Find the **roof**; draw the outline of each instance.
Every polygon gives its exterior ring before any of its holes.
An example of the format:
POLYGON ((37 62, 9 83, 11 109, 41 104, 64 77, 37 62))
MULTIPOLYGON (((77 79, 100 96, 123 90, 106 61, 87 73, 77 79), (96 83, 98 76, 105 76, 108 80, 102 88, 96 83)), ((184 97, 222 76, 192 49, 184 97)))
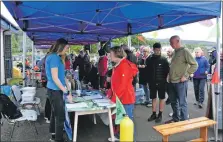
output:
POLYGON ((4 1, 4 3, 22 30, 27 31, 27 35, 33 40, 35 45, 45 45, 54 43, 56 39, 63 37, 67 39, 70 44, 85 44, 94 43, 100 41, 107 41, 114 38, 135 34, 163 29, 213 18, 220 17, 221 9, 221 1, 179 2, 170 2, 148 1, 123 1, 121 2, 109 1, 39 1, 4 1))
POLYGON ((7 20, 7 18, 3 17, 5 16, 0 15, 1 23, 1 28, 6 29, 4 30, 9 30, 15 33, 18 32, 19 29, 7 20))

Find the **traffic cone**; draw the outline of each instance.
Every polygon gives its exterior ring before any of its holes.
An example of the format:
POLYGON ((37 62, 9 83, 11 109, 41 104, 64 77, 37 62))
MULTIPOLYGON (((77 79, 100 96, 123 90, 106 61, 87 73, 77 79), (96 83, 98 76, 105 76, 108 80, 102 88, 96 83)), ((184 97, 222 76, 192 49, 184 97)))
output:
POLYGON ((218 73, 215 69, 213 76, 212 77, 212 81, 211 82, 212 84, 216 84, 220 83, 220 79, 218 75, 218 73))

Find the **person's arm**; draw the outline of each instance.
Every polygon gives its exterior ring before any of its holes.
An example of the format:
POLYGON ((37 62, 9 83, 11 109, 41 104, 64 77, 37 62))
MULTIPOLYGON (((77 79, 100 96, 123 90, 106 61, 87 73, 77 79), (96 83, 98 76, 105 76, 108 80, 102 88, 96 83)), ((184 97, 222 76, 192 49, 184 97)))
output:
POLYGON ((188 78, 190 74, 191 75, 192 74, 197 70, 198 66, 197 62, 196 61, 192 55, 189 51, 190 50, 185 49, 185 57, 186 61, 189 65, 189 67, 186 73, 185 72, 185 77, 188 78))
POLYGON ((207 59, 205 57, 205 74, 209 74, 208 73, 210 66, 207 59))
MULTIPOLYGON (((126 90, 126 85, 129 80, 128 77, 128 71, 124 68, 123 68, 119 70, 114 73, 116 78, 114 78, 119 80, 118 84, 119 82, 119 85, 115 87, 118 87, 116 88, 112 88, 112 90, 119 99, 121 100, 122 97, 126 90)), ((112 85, 114 83, 113 81, 112 85)))
POLYGON ((55 67, 51 68, 51 70, 52 78, 56 85, 57 85, 65 94, 67 90, 66 89, 61 82, 58 77, 58 67, 55 67))

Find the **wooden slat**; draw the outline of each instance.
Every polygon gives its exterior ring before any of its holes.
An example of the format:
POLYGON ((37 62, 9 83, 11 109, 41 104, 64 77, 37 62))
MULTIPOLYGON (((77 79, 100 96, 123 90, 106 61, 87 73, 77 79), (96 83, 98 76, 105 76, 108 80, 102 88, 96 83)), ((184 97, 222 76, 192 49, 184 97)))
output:
POLYGON ((201 138, 197 138, 199 139, 194 139, 189 142, 203 142, 205 141, 201 138))
POLYGON ((184 125, 186 125, 197 122, 208 120, 208 118, 206 117, 198 117, 200 118, 189 119, 189 120, 177 122, 173 123, 167 124, 156 126, 152 127, 159 132, 160 131, 164 129, 170 128, 177 127, 184 125))
POLYGON ((203 121, 195 123, 183 125, 177 127, 167 128, 169 129, 164 129, 160 131, 159 132, 164 136, 166 136, 182 132, 191 130, 200 128, 205 127, 206 127, 216 124, 216 122, 212 120, 205 120, 207 121, 203 121))
POLYGON ((204 127, 200 128, 200 138, 202 138, 205 142, 208 141, 208 128, 207 127, 204 127))

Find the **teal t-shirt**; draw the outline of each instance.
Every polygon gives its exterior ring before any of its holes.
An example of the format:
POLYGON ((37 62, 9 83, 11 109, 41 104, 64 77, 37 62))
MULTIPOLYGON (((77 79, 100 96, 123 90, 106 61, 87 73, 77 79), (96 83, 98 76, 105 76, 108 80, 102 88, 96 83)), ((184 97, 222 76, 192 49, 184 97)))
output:
POLYGON ((48 55, 45 62, 45 67, 47 79, 47 88, 54 90, 60 90, 58 86, 57 86, 53 80, 51 70, 53 68, 58 68, 58 77, 62 84, 65 86, 65 67, 60 56, 55 53, 51 53, 53 54, 48 55))

